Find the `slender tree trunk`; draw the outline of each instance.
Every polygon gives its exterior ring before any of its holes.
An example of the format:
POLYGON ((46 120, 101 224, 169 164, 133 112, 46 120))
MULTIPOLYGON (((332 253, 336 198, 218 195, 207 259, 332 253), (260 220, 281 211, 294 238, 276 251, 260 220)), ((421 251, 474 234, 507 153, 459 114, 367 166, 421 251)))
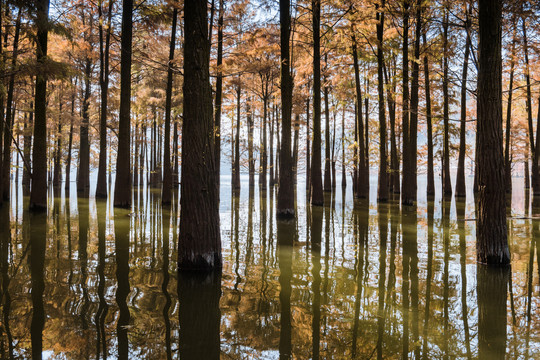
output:
POLYGON ((53 188, 57 189, 60 185, 61 181, 61 170, 60 166, 61 158, 61 148, 62 126, 62 106, 63 108, 62 90, 59 90, 59 113, 57 129, 57 142, 55 151, 54 162, 53 188))
POLYGON ((236 132, 234 146, 233 177, 233 191, 239 194, 241 185, 240 180, 240 135, 241 103, 241 86, 239 81, 236 88, 237 102, 237 111, 236 128, 236 132))
POLYGON ((402 150, 403 162, 402 196, 402 203, 405 205, 411 205, 413 201, 413 197, 411 191, 411 181, 410 177, 412 176, 410 144, 409 139, 409 121, 410 117, 409 108, 410 103, 409 90, 409 41, 408 37, 409 29, 409 9, 410 5, 408 0, 403 0, 403 29, 402 56, 403 60, 402 83, 402 128, 403 146, 402 150))
POLYGON ((223 84, 223 74, 222 70, 223 54, 223 42, 224 10, 224 0, 219 0, 218 20, 217 55, 217 66, 216 87, 216 91, 214 107, 215 147, 216 169, 216 173, 219 189, 220 179, 221 151, 221 116, 222 106, 223 84))
POLYGON ((311 197, 310 201, 311 205, 322 206, 324 202, 322 178, 321 159, 321 96, 320 42, 320 0, 312 0, 313 28, 313 107, 313 137, 312 150, 311 173, 311 197))
POLYGON ((121 52, 120 89, 119 133, 118 140, 118 151, 116 167, 115 193, 114 198, 114 206, 129 208, 131 205, 131 176, 130 172, 131 168, 130 161, 130 117, 131 83, 132 35, 133 0, 123 0, 122 25, 121 52))
POLYGON ((173 173, 173 183, 175 186, 178 185, 179 181, 179 157, 178 150, 179 146, 178 141, 178 122, 176 121, 174 122, 173 139, 174 139, 173 144, 174 153, 173 154, 173 162, 174 166, 173 173))
POLYGON ((184 62, 184 114, 182 134, 182 154, 180 230, 178 244, 178 266, 180 270, 205 270, 221 268, 222 263, 219 212, 219 190, 215 167, 214 136, 214 123, 212 113, 212 99, 209 70, 210 54, 208 32, 207 3, 195 0, 186 0, 184 6, 185 31, 184 62))
POLYGON ((15 26, 15 31, 13 43, 13 51, 11 61, 11 74, 9 78, 8 90, 7 94, 6 113, 4 124, 4 146, 2 174, 3 178, 2 195, 4 200, 9 200, 10 190, 11 151, 11 146, 13 137, 12 133, 13 123, 11 117, 16 113, 13 111, 13 98, 15 83, 15 78, 17 63, 19 39, 21 20, 21 8, 19 8, 15 26))
POLYGON ((525 18, 522 18, 523 47, 525 62, 526 95, 526 108, 527 114, 530 151, 532 160, 531 171, 531 183, 534 195, 540 190, 540 175, 538 169, 538 164, 535 160, 536 149, 536 145, 534 137, 534 133, 532 115, 532 97, 531 92, 530 69, 528 50, 528 39, 525 18))
POLYGON ((390 141, 391 145, 390 152, 390 185, 389 190, 398 195, 401 191, 400 186, 400 165, 396 137, 396 103, 394 98, 395 90, 395 85, 393 89, 391 88, 388 73, 389 71, 385 61, 383 66, 385 82, 387 89, 387 98, 390 128, 390 141))
POLYGON ((466 38, 465 50, 462 73, 461 96, 461 115, 460 141, 458 165, 455 194, 456 197, 466 197, 465 172, 465 163, 466 141, 466 123, 467 101, 467 85, 468 65, 471 40, 469 34, 470 23, 469 16, 469 11, 468 9, 465 22, 466 38))
POLYGON ((71 101, 71 106, 70 127, 68 145, 67 157, 66 162, 66 168, 65 173, 66 171, 65 188, 66 192, 69 193, 70 186, 71 180, 70 181, 71 169, 72 152, 73 138, 73 131, 74 125, 75 107, 76 93, 74 89, 73 89, 71 101))
POLYGON ((295 120, 293 125, 294 129, 293 142, 293 182, 296 186, 297 183, 298 165, 298 149, 299 135, 299 131, 300 115, 297 113, 295 116, 295 120))
MULTIPOLYGON (((33 101, 30 104, 30 113, 26 122, 26 117, 25 115, 24 131, 24 135, 23 139, 24 143, 23 154, 25 161, 25 163, 31 166, 31 152, 32 138, 31 127, 33 127, 33 114, 34 116, 33 107, 33 101)), ((23 169, 23 178, 22 183, 23 191, 23 195, 27 196, 30 195, 31 173, 31 168, 27 168, 26 165, 23 169)))
MULTIPOLYGON (((425 86, 426 108, 427 137, 427 148, 428 152, 427 163, 427 184, 426 193, 428 198, 432 198, 435 194, 434 175, 434 165, 433 142, 432 121, 431 98, 431 90, 429 72, 428 56, 426 53, 423 58, 424 76, 425 86)), ((422 33, 424 48, 427 48, 426 30, 422 33)))
POLYGON ((448 196, 452 194, 452 188, 450 174, 449 138, 450 134, 449 131, 449 100, 448 85, 449 81, 448 76, 449 67, 448 62, 449 53, 448 44, 448 21, 449 13, 448 4, 445 3, 443 23, 443 79, 442 83, 443 95, 443 123, 444 127, 443 156, 443 167, 442 171, 443 195, 448 196))
MULTIPOLYGON (((173 75, 172 62, 174 59, 174 53, 176 38, 176 30, 178 9, 174 6, 173 13, 173 18, 169 54, 169 59, 167 75, 166 101, 165 108, 165 119, 164 142, 163 168, 162 201, 163 204, 171 204, 172 182, 171 160, 170 151, 170 133, 171 113, 172 101, 173 75)), ((219 182, 219 165, 218 170, 217 178, 219 182)), ((219 163, 219 159, 218 161, 215 163, 219 163)))
POLYGON ((139 162, 140 156, 139 157, 140 151, 140 138, 139 123, 137 117, 135 117, 134 132, 134 137, 133 135, 135 149, 133 157, 134 164, 133 168, 132 181, 133 187, 137 188, 139 185, 139 176, 140 166, 139 162))
POLYGON ((507 194, 512 192, 512 189, 511 158, 510 159, 511 145, 510 141, 511 131, 512 103, 514 72, 515 67, 516 45, 517 40, 516 37, 516 20, 514 15, 512 21, 513 33, 511 49, 510 70, 510 74, 506 120, 505 153, 505 168, 506 190, 507 194))
POLYGON ((103 198, 107 197, 107 126, 108 89, 109 85, 109 57, 110 41, 112 21, 113 0, 109 0, 107 19, 107 26, 105 36, 105 45, 103 42, 103 25, 102 0, 98 3, 99 25, 100 59, 100 80, 101 96, 100 119, 99 130, 100 128, 99 155, 98 172, 96 190, 96 197, 103 198))
MULTIPOLYGON (((332 188, 331 185, 331 169, 330 146, 330 131, 329 98, 329 92, 327 82, 326 80, 323 91, 324 95, 325 109, 325 157, 324 180, 324 186, 323 188, 324 192, 330 192, 332 188)), ((327 58, 324 59, 327 61, 327 58)))
POLYGON ((345 154, 345 108, 344 106, 343 111, 341 125, 341 138, 342 158, 342 176, 341 183, 342 189, 345 189, 347 185, 346 175, 345 154))
POLYGON ((90 161, 89 126, 89 106, 91 86, 91 61, 89 57, 85 61, 85 65, 84 80, 85 82, 84 95, 82 107, 82 121, 80 127, 80 138, 79 161, 79 174, 77 184, 77 192, 83 196, 89 197, 90 161))
MULTIPOLYGON (((33 165, 32 182, 30 200, 30 210, 37 211, 46 211, 47 207, 47 122, 46 118, 47 86, 47 73, 41 72, 36 75, 35 102, 35 122, 34 126, 33 165)), ((37 14, 36 20, 37 32, 36 51, 38 64, 44 66, 47 56, 48 22, 49 4, 49 0, 38 0, 36 4, 37 14)))
POLYGON ((478 96, 477 110, 478 118, 478 169, 479 203, 477 230, 477 262, 493 265, 505 265, 510 263, 510 257, 507 238, 504 163, 502 137, 502 69, 501 49, 502 35, 501 25, 502 19, 502 0, 479 0, 479 51, 478 96))
POLYGON ((383 54, 383 40, 384 18, 384 12, 385 0, 381 0, 381 5, 376 4, 377 16, 377 23, 376 27, 377 33, 377 58, 378 80, 378 96, 379 118, 379 132, 380 138, 379 143, 380 151, 378 190, 378 202, 386 202, 388 199, 388 176, 386 148, 386 124, 384 100, 384 89, 383 66, 384 61, 383 54))
POLYGON ((255 187, 255 159, 253 153, 253 145, 254 141, 253 137, 254 127, 253 115, 251 111, 251 99, 248 99, 247 104, 247 116, 248 144, 248 160, 249 182, 249 187, 255 187))
MULTIPOLYGON (((280 36, 281 52, 280 56, 281 60, 281 99, 282 109, 281 144, 279 154, 279 181, 278 198, 276 211, 279 218, 294 218, 295 214, 294 201, 294 191, 292 173, 291 138, 291 123, 292 95, 293 85, 290 70, 290 48, 289 48, 291 20, 290 15, 290 0, 280 0, 280 36)), ((319 162, 319 171, 320 169, 320 160, 319 162)))
POLYGON ((309 90, 310 86, 308 81, 307 88, 307 93, 308 95, 306 101, 306 190, 309 198, 311 182, 310 173, 311 175, 311 158, 310 151, 311 147, 310 142, 310 101, 309 90))
POLYGON ((368 186, 365 182, 366 177, 362 175, 369 170, 365 162, 365 157, 364 131, 364 127, 362 113, 362 99, 360 79, 360 74, 358 60, 358 51, 356 38, 353 33, 352 40, 352 47, 353 63, 355 78, 356 104, 355 130, 355 136, 357 143, 358 152, 355 160, 356 170, 355 176, 356 180, 356 190, 355 194, 357 198, 368 198, 368 186))
POLYGON ((270 138, 270 142, 269 146, 270 150, 270 165, 269 182, 271 187, 275 186, 274 169, 274 130, 275 116, 275 112, 271 110, 272 121, 271 119, 270 138))

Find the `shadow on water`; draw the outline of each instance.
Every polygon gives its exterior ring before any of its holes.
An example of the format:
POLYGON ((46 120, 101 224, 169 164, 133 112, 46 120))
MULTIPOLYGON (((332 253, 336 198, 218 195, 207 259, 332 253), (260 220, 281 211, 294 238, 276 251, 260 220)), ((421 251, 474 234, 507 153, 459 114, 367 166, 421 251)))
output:
POLYGON ((119 311, 118 321, 116 329, 118 344, 118 359, 129 359, 129 351, 128 330, 131 317, 130 311, 127 302, 127 298, 130 291, 129 266, 130 218, 126 210, 122 209, 114 209, 115 252, 116 258, 116 275, 117 287, 115 296, 119 311))
POLYGON ((44 269, 47 227, 47 217, 46 213, 36 213, 30 215, 30 222, 31 226, 30 235, 30 260, 31 282, 32 315, 31 326, 31 334, 32 356, 32 360, 42 359, 43 343, 43 330, 45 322, 45 316, 43 295, 45 287, 44 278, 44 269))

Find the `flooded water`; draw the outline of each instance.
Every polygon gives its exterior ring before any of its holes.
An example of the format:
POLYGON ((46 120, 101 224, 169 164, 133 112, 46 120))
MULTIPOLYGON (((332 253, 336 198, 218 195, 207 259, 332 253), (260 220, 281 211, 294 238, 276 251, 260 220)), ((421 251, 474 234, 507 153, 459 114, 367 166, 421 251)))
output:
POLYGON ((36 215, 25 212, 27 200, 19 189, 12 194, 12 203, 0 209, 2 290, 1 343, 2 358, 27 358, 41 353, 44 358, 72 359, 117 358, 142 359, 248 359, 307 358, 360 359, 425 358, 540 359, 540 289, 538 260, 540 256, 540 224, 521 187, 515 184, 508 224, 512 269, 490 269, 476 264, 474 206, 472 198, 465 203, 419 200, 417 208, 401 209, 397 202, 377 205, 373 193, 369 204, 353 201, 350 187, 326 198, 328 206, 321 208, 306 207, 305 184, 298 183, 297 222, 279 222, 275 220, 276 191, 262 193, 243 182, 240 197, 231 197, 230 178, 222 177, 220 213, 224 264, 222 273, 197 276, 176 273, 176 253, 179 217, 177 206, 162 210, 158 189, 136 191, 131 211, 115 209, 106 201, 77 199, 74 187, 70 197, 51 195, 48 214, 36 215))

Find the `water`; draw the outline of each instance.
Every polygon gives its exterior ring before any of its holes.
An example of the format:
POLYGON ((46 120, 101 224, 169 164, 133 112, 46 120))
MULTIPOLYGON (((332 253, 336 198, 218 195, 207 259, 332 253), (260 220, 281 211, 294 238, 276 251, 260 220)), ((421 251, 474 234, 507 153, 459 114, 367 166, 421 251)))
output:
POLYGON ((231 197, 230 178, 223 176, 220 208, 224 265, 222 274, 196 277, 176 274, 175 260, 179 218, 176 203, 169 209, 162 209, 158 190, 136 191, 131 211, 115 209, 105 201, 77 199, 74 188, 69 196, 50 197, 48 214, 34 215, 24 211, 27 200, 17 190, 10 205, 0 209, 2 246, 0 250, 3 289, 0 351, 4 358, 28 358, 41 353, 44 358, 208 359, 220 357, 224 359, 328 358, 343 359, 431 358, 540 359, 540 271, 538 266, 540 226, 517 178, 508 222, 512 269, 488 269, 475 263, 474 203, 468 198, 466 203, 428 201, 420 195, 418 208, 401 210, 396 202, 377 206, 373 192, 370 204, 354 203, 349 189, 327 198, 328 207, 312 209, 306 205, 305 184, 298 184, 297 222, 278 222, 275 218, 276 191, 259 192, 258 188, 250 189, 243 180, 241 197, 231 197), (31 238, 37 245, 31 250, 28 246, 31 238))

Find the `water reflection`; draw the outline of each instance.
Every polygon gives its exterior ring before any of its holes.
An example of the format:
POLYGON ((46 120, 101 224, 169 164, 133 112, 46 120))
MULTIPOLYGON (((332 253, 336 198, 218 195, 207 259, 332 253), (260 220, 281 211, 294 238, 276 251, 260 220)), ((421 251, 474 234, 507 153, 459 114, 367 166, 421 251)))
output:
POLYGON ((0 254, 2 323, 0 329, 1 358, 149 358, 164 359, 187 358, 252 358, 256 359, 327 358, 344 359, 395 358, 436 359, 509 357, 534 359, 540 349, 540 320, 535 312, 540 305, 538 264, 540 224, 537 207, 527 205, 515 186, 514 193, 519 195, 508 226, 512 253, 512 268, 501 270, 505 275, 475 265, 475 205, 471 198, 466 202, 420 201, 417 207, 402 207, 397 200, 384 204, 354 201, 350 189, 326 198, 327 207, 310 207, 301 191, 296 205, 298 220, 291 222, 275 221, 275 188, 264 191, 245 185, 239 196, 229 197, 231 188, 224 188, 221 195, 221 217, 224 261, 222 273, 197 276, 176 273, 178 222, 177 197, 170 208, 162 208, 158 190, 134 192, 134 207, 128 211, 112 208, 109 202, 72 197, 51 198, 49 214, 31 215, 23 209, 23 202, 0 208, 0 254))

